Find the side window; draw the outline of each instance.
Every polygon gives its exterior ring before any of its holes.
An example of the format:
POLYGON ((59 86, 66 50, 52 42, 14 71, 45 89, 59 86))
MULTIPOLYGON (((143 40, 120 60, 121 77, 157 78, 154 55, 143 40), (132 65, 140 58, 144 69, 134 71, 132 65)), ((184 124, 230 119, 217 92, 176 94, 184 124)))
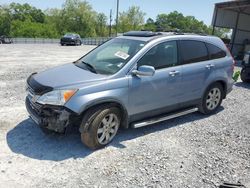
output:
POLYGON ((210 60, 211 59, 217 59, 222 58, 226 56, 226 52, 218 47, 214 45, 207 43, 206 43, 209 53, 210 60))
POLYGON ((167 67, 171 67, 177 65, 178 61, 177 50, 177 42, 175 41, 171 41, 167 42, 164 42, 160 44, 159 44, 152 48, 138 61, 137 66, 138 67, 143 65, 147 65, 152 66, 156 69, 166 68, 167 67))
POLYGON ((209 60, 208 52, 206 46, 204 42, 188 40, 182 40, 184 41, 180 41, 180 49, 182 60, 182 64, 186 64, 198 62, 209 60))

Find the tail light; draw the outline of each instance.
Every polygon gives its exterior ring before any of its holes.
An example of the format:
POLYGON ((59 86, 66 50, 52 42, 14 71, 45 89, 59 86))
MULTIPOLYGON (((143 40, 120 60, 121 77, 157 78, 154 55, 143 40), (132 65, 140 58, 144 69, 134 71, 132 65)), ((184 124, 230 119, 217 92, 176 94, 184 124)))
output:
POLYGON ((229 48, 225 45, 233 60, 232 69, 233 73, 234 72, 234 68, 236 64, 236 62, 229 48))

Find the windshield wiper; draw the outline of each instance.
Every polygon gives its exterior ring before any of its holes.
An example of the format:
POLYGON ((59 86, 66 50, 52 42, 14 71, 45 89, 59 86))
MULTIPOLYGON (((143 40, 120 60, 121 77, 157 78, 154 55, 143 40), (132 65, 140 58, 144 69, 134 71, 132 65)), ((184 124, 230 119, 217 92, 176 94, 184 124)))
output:
POLYGON ((88 67, 88 71, 89 70, 92 72, 97 74, 97 72, 95 68, 93 68, 95 67, 90 64, 82 61, 83 64, 87 66, 85 67, 88 67))

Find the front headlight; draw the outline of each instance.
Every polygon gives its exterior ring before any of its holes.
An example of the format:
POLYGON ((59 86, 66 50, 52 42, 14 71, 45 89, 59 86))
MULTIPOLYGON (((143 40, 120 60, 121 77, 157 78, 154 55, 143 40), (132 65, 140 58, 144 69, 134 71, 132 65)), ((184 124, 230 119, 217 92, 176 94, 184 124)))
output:
POLYGON ((56 90, 49 92, 43 95, 37 99, 37 102, 41 104, 59 105, 63 105, 75 94, 77 90, 56 90))

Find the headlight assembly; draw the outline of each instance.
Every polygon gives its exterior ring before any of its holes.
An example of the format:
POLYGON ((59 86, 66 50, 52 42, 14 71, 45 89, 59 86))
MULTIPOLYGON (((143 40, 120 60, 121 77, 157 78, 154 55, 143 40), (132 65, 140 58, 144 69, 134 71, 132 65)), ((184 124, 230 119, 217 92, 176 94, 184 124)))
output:
POLYGON ((56 90, 46 93, 38 98, 37 101, 38 103, 42 104, 59 105, 63 105, 75 94, 77 90, 56 90))

